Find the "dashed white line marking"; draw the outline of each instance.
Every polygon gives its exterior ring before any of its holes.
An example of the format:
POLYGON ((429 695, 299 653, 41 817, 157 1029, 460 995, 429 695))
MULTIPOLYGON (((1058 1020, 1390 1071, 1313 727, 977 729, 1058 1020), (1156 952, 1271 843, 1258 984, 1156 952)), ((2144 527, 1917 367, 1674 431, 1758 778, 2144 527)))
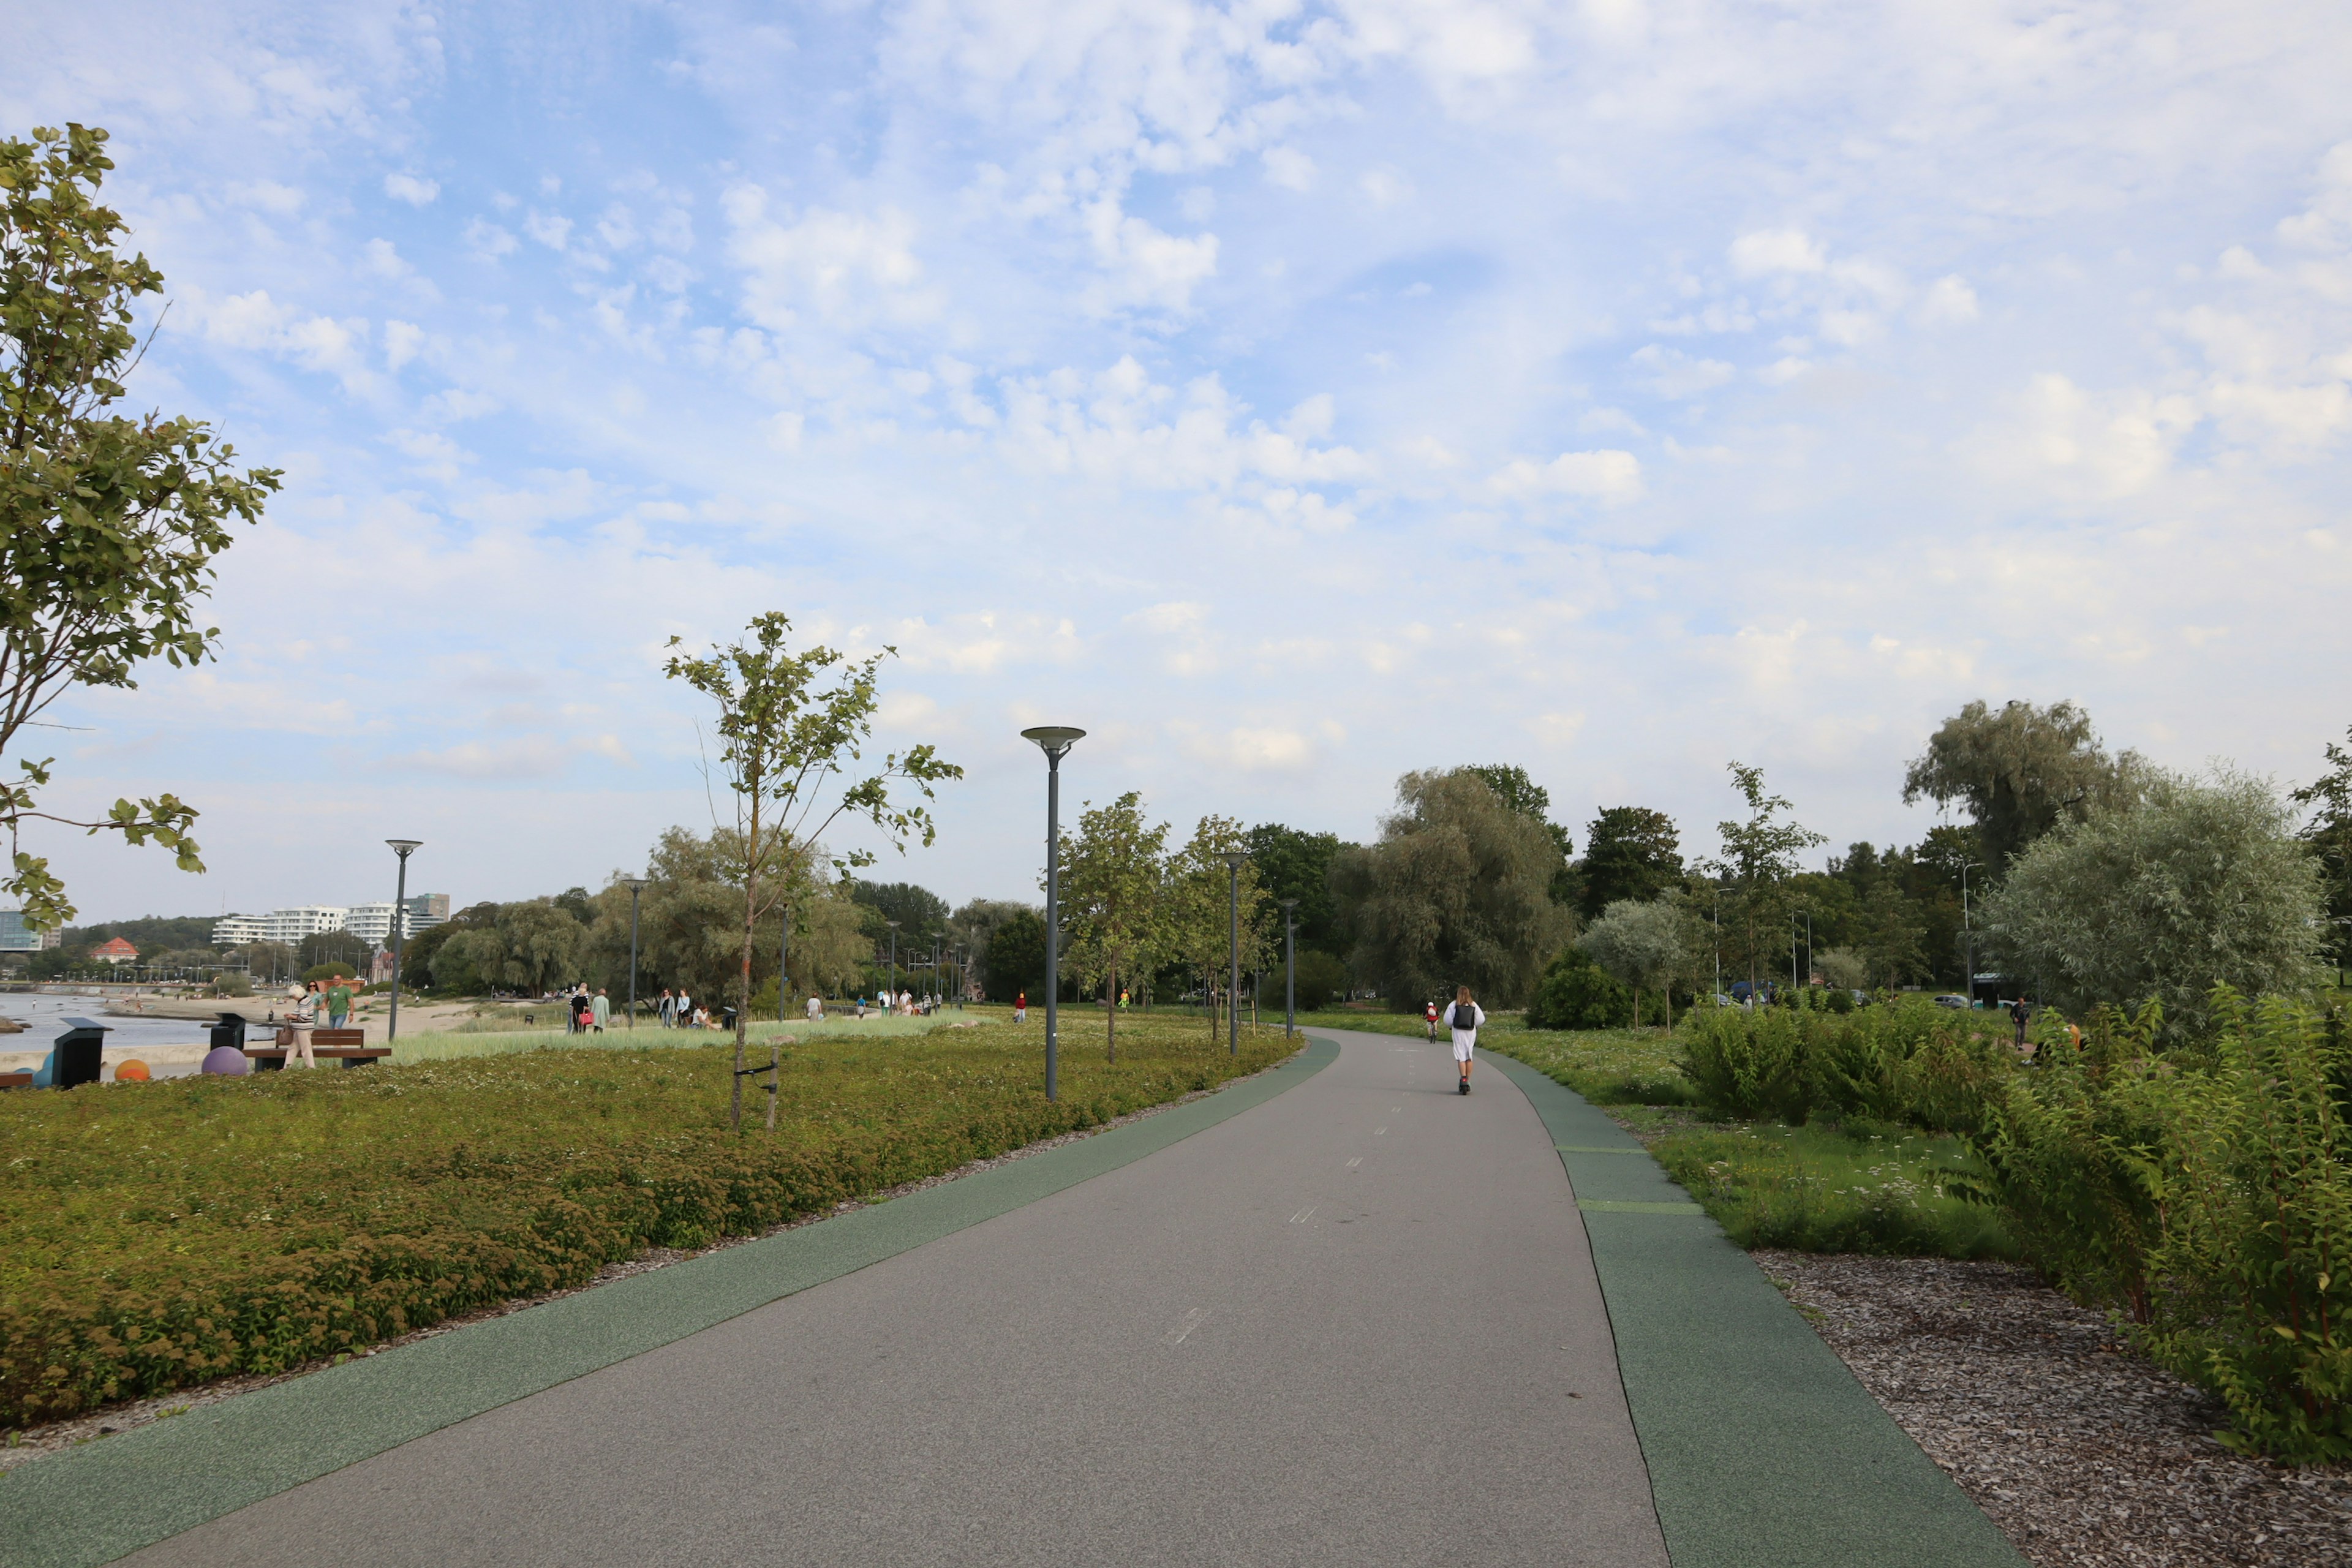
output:
POLYGON ((1382 1126, 1375 1130, 1375 1136, 1384 1135, 1387 1130, 1387 1126, 1382 1126))
POLYGON ((1347 1169, 1355 1169, 1362 1163, 1362 1156, 1352 1158, 1347 1162, 1347 1169))
POLYGON ((1203 1309, 1195 1308, 1189 1310, 1178 1327, 1163 1336, 1163 1342, 1172 1347, 1182 1343, 1187 1337, 1207 1319, 1209 1313, 1203 1309))
POLYGON ((1309 1219, 1315 1211, 1315 1205, 1309 1205, 1293 1215, 1288 1223, 1301 1224, 1309 1219))

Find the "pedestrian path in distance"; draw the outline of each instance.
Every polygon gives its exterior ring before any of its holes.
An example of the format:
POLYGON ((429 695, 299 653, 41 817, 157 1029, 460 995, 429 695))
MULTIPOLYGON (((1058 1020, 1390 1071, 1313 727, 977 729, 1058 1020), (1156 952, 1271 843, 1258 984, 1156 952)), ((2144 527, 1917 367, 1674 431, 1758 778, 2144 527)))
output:
POLYGON ((1575 1191, 1608 1309, 1623 1385, 1650 1474, 1654 1499, 1674 1568, 2021 1568, 2025 1562, 1993 1523, 1892 1419, 1759 1269, 1622 1127, 1571 1090, 1514 1058, 1489 1056, 1544 1118, 1575 1191))

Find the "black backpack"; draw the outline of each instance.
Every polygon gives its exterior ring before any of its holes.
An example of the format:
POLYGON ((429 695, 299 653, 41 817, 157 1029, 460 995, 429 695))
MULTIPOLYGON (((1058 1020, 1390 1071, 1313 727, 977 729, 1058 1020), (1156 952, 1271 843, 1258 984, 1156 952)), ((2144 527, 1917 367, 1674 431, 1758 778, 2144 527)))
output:
POLYGON ((1477 1015, 1475 1004, 1465 1005, 1458 1002, 1450 1005, 1448 1014, 1449 1026, 1467 1030, 1475 1030, 1477 1015))

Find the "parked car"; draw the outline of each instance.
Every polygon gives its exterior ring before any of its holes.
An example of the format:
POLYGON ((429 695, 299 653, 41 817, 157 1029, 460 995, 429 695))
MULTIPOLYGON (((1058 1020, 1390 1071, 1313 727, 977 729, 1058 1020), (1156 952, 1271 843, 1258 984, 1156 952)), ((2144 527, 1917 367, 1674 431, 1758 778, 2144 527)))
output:
POLYGON ((1956 994, 1938 994, 1933 998, 1934 1005, 1957 1010, 1967 1010, 1972 1005, 1969 997, 1956 994))

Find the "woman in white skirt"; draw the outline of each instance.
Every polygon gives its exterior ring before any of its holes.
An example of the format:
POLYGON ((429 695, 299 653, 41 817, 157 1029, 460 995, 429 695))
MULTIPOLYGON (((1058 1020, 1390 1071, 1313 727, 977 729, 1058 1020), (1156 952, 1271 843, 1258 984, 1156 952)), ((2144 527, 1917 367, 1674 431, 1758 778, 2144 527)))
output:
POLYGON ((1447 1019, 1451 1034, 1454 1058, 1459 1067, 1459 1093, 1465 1096, 1469 1091, 1472 1061, 1477 1029, 1486 1017, 1475 1002, 1467 985, 1457 988, 1456 1000, 1448 1009, 1447 1019))

